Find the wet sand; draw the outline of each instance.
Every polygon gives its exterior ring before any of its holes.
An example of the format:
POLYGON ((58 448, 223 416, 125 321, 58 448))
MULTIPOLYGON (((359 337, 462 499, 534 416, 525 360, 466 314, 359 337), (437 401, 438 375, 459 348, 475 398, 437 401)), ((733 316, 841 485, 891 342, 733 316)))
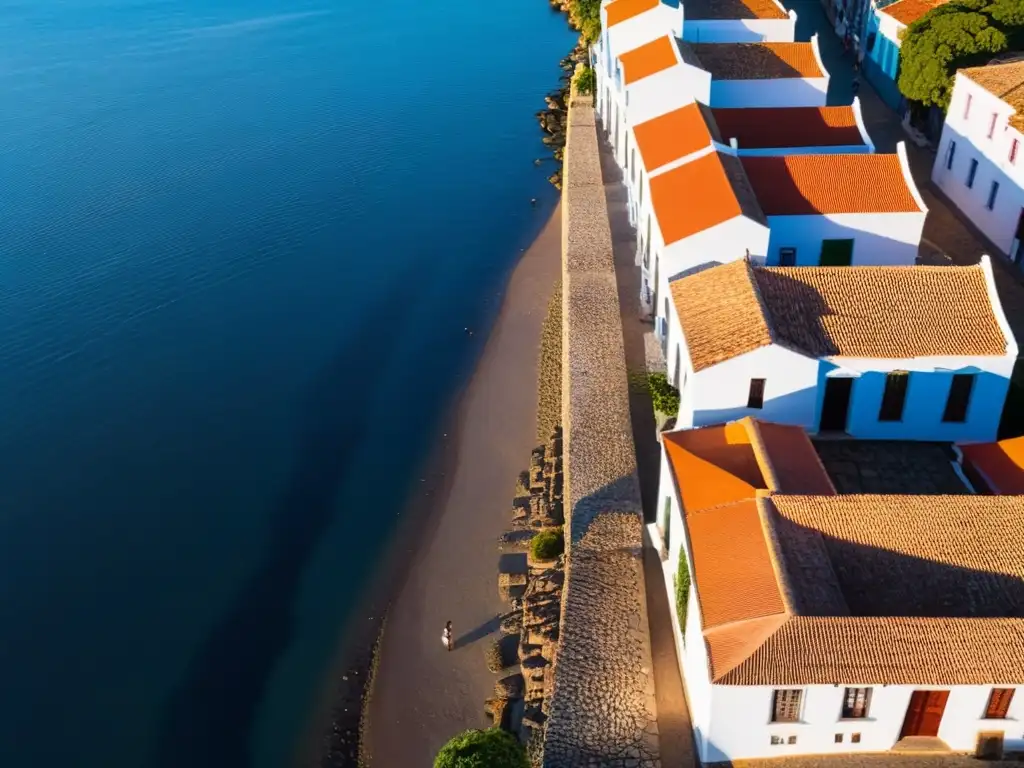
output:
POLYGON ((517 473, 526 468, 535 442, 539 347, 542 322, 561 267, 561 214, 560 205, 514 269, 497 319, 477 367, 456 408, 450 429, 440 436, 421 490, 411 502, 410 517, 422 517, 414 537, 402 537, 394 566, 403 573, 393 592, 365 729, 367 753, 374 768, 430 766, 438 749, 453 735, 467 728, 487 726, 483 701, 491 695, 496 676, 487 670, 483 653, 491 637, 498 636, 497 618, 507 607, 498 597, 496 580, 499 560, 498 537, 508 526, 517 473), (451 619, 457 644, 456 651, 446 652, 441 641, 442 627, 451 619))

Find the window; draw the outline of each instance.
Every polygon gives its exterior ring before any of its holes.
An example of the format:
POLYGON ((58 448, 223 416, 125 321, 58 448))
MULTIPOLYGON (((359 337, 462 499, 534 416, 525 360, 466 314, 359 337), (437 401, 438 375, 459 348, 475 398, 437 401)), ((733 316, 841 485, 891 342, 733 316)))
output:
POLYGON ((987 134, 987 138, 992 139, 994 135, 997 121, 998 117, 997 113, 993 113, 991 117, 989 128, 987 134))
POLYGON ((797 743, 797 736, 795 735, 790 735, 787 740, 787 743, 791 745, 797 743))
MULTIPOLYGON (((908 371, 893 371, 886 375, 885 385, 878 420, 884 422, 896 422, 902 420, 908 385, 909 375, 908 371)), ((846 689, 850 691, 863 689, 846 689)))
POLYGON ((671 507, 672 503, 670 497, 665 497, 664 502, 662 529, 665 551, 671 552, 671 507))
POLYGON ((779 252, 779 262, 780 266, 796 266, 796 248, 789 247, 787 248, 781 248, 779 252))
POLYGON ((796 722, 799 720, 802 689, 776 689, 773 694, 772 722, 796 722))
POLYGON ((956 142, 951 139, 947 147, 946 158, 946 168, 947 170, 951 169, 953 164, 956 148, 956 142))
POLYGON ((986 205, 988 210, 993 210, 999 189, 999 183, 993 180, 986 205))
POLYGON ((766 379, 751 379, 749 390, 747 408, 758 409, 763 408, 765 384, 766 379))
POLYGON ((639 176, 638 207, 642 209, 643 202, 644 180, 643 170, 642 167, 639 171, 639 176))
POLYGON ((1019 149, 1020 142, 1018 139, 1014 138, 1011 143, 1008 159, 1011 164, 1015 164, 1019 149))
POLYGON ((843 734, 839 733, 837 733, 834 737, 834 742, 837 743, 843 743, 843 734))
POLYGON ((783 737, 776 735, 772 735, 770 738, 771 745, 780 745, 784 743, 783 737))
POLYGON ((967 119, 969 115, 972 102, 972 95, 967 93, 963 115, 963 119, 967 119))
POLYGON ((965 183, 968 188, 973 188, 975 178, 978 167, 978 159, 971 159, 969 170, 965 183))
POLYGON ((854 733, 852 734, 851 735, 851 740, 850 738, 851 743, 860 743, 861 739, 861 734, 859 733, 854 733))
POLYGON ((965 421, 975 378, 975 374, 955 374, 952 380, 942 420, 944 422, 961 423, 965 421))
POLYGON ((1010 688, 993 688, 989 698, 985 713, 985 719, 1006 719, 1008 714, 1009 707, 1014 694, 1014 689, 1010 688))
POLYGON ((871 692, 871 688, 864 687, 856 688, 849 687, 845 689, 845 693, 842 710, 842 719, 858 719, 867 717, 870 702, 871 692))

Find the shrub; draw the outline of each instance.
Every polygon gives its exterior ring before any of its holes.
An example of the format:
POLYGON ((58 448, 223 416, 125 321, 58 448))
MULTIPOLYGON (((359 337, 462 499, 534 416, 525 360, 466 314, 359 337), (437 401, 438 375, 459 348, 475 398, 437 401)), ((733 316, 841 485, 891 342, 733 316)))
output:
POLYGON ((586 65, 575 75, 575 83, 578 93, 586 95, 594 92, 596 85, 596 80, 594 70, 586 65))
POLYGON ((544 530, 535 535, 531 542, 531 551, 532 555, 535 560, 553 560, 563 553, 564 549, 564 542, 562 530, 558 528, 544 530))
POLYGON ((648 386, 655 410, 673 418, 678 415, 679 403, 679 391, 668 383, 666 374, 661 373, 653 373, 648 376, 648 386))
POLYGON ((525 751, 516 738, 511 734, 498 728, 491 728, 486 730, 468 730, 452 738, 440 751, 434 761, 434 768, 530 768, 525 751))
POLYGON ((689 591, 691 582, 685 551, 681 546, 679 556, 678 569, 675 579, 675 596, 677 612, 679 618, 681 634, 685 635, 689 591))

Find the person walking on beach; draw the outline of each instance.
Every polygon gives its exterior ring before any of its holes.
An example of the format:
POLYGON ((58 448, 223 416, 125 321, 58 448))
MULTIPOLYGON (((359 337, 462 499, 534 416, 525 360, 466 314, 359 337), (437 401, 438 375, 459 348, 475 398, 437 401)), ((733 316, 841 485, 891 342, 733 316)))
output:
POLYGON ((454 642, 452 628, 452 622, 448 620, 442 634, 442 640, 447 650, 449 651, 453 650, 454 642))

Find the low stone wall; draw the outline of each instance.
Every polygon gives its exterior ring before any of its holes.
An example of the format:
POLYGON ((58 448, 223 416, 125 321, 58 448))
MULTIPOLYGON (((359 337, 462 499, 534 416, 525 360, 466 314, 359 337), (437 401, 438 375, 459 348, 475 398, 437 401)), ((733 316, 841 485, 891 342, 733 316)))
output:
POLYGON ((557 647, 543 763, 548 768, 600 765, 616 768, 660 766, 653 678, 642 563, 642 511, 629 412, 627 376, 611 240, 592 97, 573 93, 570 98, 563 190, 563 388, 562 405, 567 556, 560 639, 557 647))

